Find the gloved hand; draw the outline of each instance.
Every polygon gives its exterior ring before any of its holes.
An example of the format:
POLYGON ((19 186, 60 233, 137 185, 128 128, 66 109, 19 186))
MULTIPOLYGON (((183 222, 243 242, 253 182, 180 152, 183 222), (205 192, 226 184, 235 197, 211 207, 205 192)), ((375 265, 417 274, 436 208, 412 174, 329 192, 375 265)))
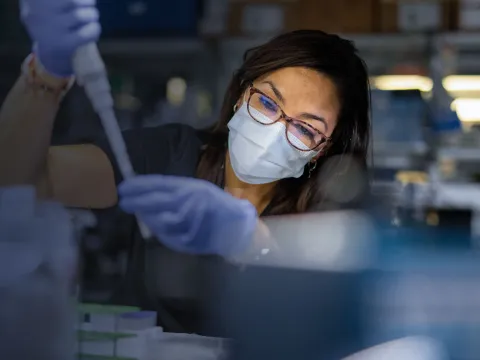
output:
POLYGON ((40 62, 50 74, 62 77, 67 77, 73 75, 72 58, 76 50, 83 45, 97 41, 101 32, 99 21, 99 16, 95 0, 20 0, 21 19, 34 43, 34 50, 40 62))
POLYGON ((163 244, 174 250, 194 254, 214 254, 224 256, 234 256, 246 251, 253 240, 253 235, 257 225, 257 213, 255 208, 249 201, 237 199, 211 183, 202 180, 172 176, 148 175, 135 177, 125 181, 119 186, 120 206, 126 213, 136 214, 139 219, 144 222, 163 244))

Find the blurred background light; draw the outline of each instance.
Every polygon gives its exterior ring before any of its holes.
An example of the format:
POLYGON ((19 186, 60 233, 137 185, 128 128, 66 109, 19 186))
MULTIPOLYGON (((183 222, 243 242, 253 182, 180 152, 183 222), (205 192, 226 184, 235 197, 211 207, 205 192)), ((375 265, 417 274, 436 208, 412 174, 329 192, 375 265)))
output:
POLYGON ((452 102, 451 107, 453 111, 456 111, 458 116, 462 122, 480 122, 480 98, 457 98, 452 102))
POLYGON ((384 90, 388 91, 395 90, 419 90, 423 92, 428 92, 432 90, 433 86, 433 81, 429 78, 425 76, 415 75, 384 75, 382 76, 378 76, 371 79, 373 87, 380 90, 384 90))
POLYGON ((452 75, 446 77, 443 81, 443 85, 446 90, 450 92, 478 91, 480 92, 480 75, 452 75))
POLYGON ((167 99, 169 103, 176 106, 180 106, 184 102, 187 88, 187 84, 185 80, 179 77, 174 77, 169 79, 167 83, 167 99))

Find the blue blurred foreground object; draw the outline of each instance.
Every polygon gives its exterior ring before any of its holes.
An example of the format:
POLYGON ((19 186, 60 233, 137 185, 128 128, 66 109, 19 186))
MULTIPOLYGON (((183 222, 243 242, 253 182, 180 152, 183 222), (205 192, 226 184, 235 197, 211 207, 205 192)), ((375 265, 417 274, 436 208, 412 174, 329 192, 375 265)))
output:
POLYGON ((365 348, 362 306, 363 283, 366 273, 376 258, 376 243, 373 238, 374 234, 369 218, 360 213, 348 211, 292 216, 268 216, 264 220, 284 255, 278 262, 274 259, 248 263, 247 271, 241 271, 225 262, 220 262, 211 268, 208 275, 212 283, 212 292, 208 296, 207 332, 212 335, 233 339, 231 360, 301 360, 306 359, 339 360, 365 348))
POLYGON ((58 76, 65 77, 73 75, 72 58, 76 50, 83 45, 97 41, 102 31, 99 22, 99 16, 95 0, 20 0, 21 18, 35 46, 34 50, 40 61, 47 71, 58 76))
POLYGON ((72 299, 76 273, 77 254, 73 229, 69 214, 60 204, 37 201, 34 187, 23 187, 0 188, 0 308, 2 309, 0 319, 0 359, 23 359, 58 360, 73 359, 74 332, 73 303, 72 299))
POLYGON ((257 224, 257 213, 255 208, 249 201, 237 199, 211 183, 202 180, 170 176, 152 175, 134 177, 125 181, 119 186, 120 205, 126 212, 137 215, 141 221, 145 223, 162 243, 174 250, 194 254, 208 254, 226 256, 238 255, 247 250, 252 241, 257 224))

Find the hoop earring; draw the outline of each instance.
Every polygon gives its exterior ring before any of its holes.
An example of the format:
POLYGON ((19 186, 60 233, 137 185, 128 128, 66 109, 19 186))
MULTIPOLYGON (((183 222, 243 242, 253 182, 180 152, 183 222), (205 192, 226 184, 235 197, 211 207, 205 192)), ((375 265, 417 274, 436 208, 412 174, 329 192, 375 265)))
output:
POLYGON ((311 178, 311 176, 313 172, 316 168, 317 167, 317 163, 316 161, 312 163, 311 161, 309 164, 309 171, 308 178, 311 178))
POLYGON ((236 112, 238 108, 237 104, 236 103, 233 107, 233 111, 236 112))

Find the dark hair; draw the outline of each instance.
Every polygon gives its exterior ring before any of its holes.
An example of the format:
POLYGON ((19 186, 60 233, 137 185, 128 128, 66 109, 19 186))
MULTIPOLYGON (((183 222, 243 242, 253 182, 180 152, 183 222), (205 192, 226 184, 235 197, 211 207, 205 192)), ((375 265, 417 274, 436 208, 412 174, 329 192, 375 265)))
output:
POLYGON ((348 154, 353 156, 366 168, 370 131, 370 90, 366 65, 359 56, 353 43, 338 36, 314 30, 300 30, 287 33, 274 38, 265 44, 249 50, 245 53, 243 65, 234 75, 230 83, 223 102, 219 121, 211 131, 211 138, 202 155, 197 171, 197 177, 217 183, 220 187, 223 183, 223 164, 227 147, 228 133, 227 125, 234 113, 233 109, 238 100, 251 83, 260 77, 276 70, 287 67, 303 67, 312 69, 328 76, 336 85, 341 106, 338 122, 332 136, 332 141, 325 155, 319 158, 317 166, 309 178, 307 170, 300 178, 289 178, 280 180, 275 191, 270 214, 301 213, 322 201, 320 173, 323 164, 332 156, 348 154))

